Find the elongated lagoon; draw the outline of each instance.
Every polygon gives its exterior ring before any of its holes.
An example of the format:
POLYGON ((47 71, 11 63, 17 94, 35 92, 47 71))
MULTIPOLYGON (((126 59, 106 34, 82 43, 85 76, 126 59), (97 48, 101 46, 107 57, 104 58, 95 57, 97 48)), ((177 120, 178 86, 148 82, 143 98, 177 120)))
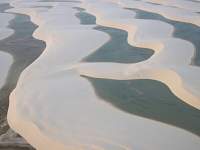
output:
MULTIPOLYGON (((197 135, 200 135, 200 111, 188 105, 178 98, 171 92, 167 86, 160 82, 152 80, 119 80, 101 79, 86 77, 92 84, 95 90, 97 95, 109 103, 125 112, 155 120, 175 126, 182 128, 191 132, 197 135)), ((84 59, 84 61, 91 62, 111 62, 132 63, 141 61, 149 58, 152 54, 152 50, 145 49, 133 47, 129 45, 126 41, 127 36, 125 31, 120 30, 97 25, 94 29, 107 33, 111 36, 111 40, 95 52, 90 55, 84 59), (117 49, 115 39, 118 43, 122 43, 122 49, 117 49), (123 46, 126 50, 124 51, 123 46)), ((81 23, 86 25, 95 24, 95 17, 90 14, 86 13, 83 9, 79 9, 80 12, 77 15, 81 22, 81 23)), ((174 33, 179 35, 182 28, 174 33)))
MULTIPOLYGON (((8 73, 7 80, 6 78, 6 82, 4 85, 0 90, 0 120, 0 124, 6 124, 0 127, 0 134, 5 132, 8 128, 8 125, 4 122, 6 122, 6 116, 8 107, 9 97, 10 94, 15 87, 21 72, 37 58, 38 58, 43 51, 45 47, 45 43, 44 42, 39 40, 32 37, 32 35, 34 31, 37 27, 37 25, 33 24, 28 16, 20 14, 15 14, 14 13, 15 17, 14 19, 10 21, 8 28, 14 29, 15 33, 7 38, 0 41, 0 45, 1 51, 8 53, 12 55, 14 59, 14 61, 8 73)), ((3 12, 7 9, 12 8, 7 4, 1 4, 0 6, 1 12, 3 12)))

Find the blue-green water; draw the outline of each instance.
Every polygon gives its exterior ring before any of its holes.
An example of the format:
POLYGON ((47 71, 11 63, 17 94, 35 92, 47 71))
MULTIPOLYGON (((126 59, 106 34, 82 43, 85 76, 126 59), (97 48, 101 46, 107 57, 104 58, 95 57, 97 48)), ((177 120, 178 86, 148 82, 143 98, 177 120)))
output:
POLYGON ((175 29, 173 35, 175 37, 189 41, 194 44, 194 45, 196 48, 196 53, 192 64, 199 66, 200 66, 200 27, 197 26, 190 23, 187 23, 175 21, 168 19, 158 14, 145 11, 138 9, 127 8, 127 9, 132 10, 137 13, 136 18, 141 19, 149 19, 162 21, 171 24, 175 29))
MULTIPOLYGON (((38 58, 43 51, 45 47, 46 46, 44 42, 36 39, 32 37, 33 32, 37 27, 36 25, 31 22, 29 17, 25 15, 18 14, 14 14, 16 15, 14 19, 10 21, 9 26, 7 26, 15 31, 15 33, 14 34, 5 39, 1 40, 0 41, 0 47, 1 51, 3 51, 12 55, 14 59, 14 61, 10 69, 7 77, 6 82, 2 88, 0 90, 0 124, 4 123, 6 119, 6 115, 8 107, 9 97, 10 94, 15 87, 21 72, 37 58, 38 58)), ((0 11, 3 12, 7 9, 12 8, 7 4, 3 4, 1 5, 0 6, 0 11)), ((0 128, 0 134, 4 132, 8 129, 7 125, 2 128, 0 128)))
MULTIPOLYGON (((93 29, 107 33, 112 38, 109 41, 94 52, 85 58, 84 57, 83 61, 88 62, 109 62, 128 63, 134 63, 146 60, 147 59, 152 56, 154 50, 142 48, 132 46, 128 44, 127 40, 128 34, 126 31, 118 29, 112 28, 107 27, 98 25, 93 29)), ((75 8, 81 12, 76 14, 76 16, 80 19, 81 23, 81 24, 88 25, 96 24, 96 18, 83 11, 83 10, 79 8, 75 8), (85 18, 83 19, 80 18, 85 18)))
MULTIPOLYGON (((152 80, 121 80, 101 79, 88 77, 84 76, 92 83, 97 95, 109 103, 125 112, 136 115, 148 118, 169 124, 182 128, 196 134, 196 135, 200 135, 200 111, 188 105, 178 98, 171 92, 167 86, 160 82, 152 80)), ((80 12, 77 15, 83 25, 95 24, 95 17, 90 14, 85 13, 83 9, 79 9, 80 12)), ((95 62, 107 60, 106 52, 106 48, 104 54, 99 57, 97 56, 99 53, 89 55, 87 58, 92 57, 93 61, 98 60, 95 62)), ((128 59, 136 59, 130 61, 135 62, 142 59, 135 58, 138 56, 141 57, 141 55, 138 55, 137 52, 127 55, 123 55, 123 60, 128 59), (136 56, 130 56, 134 54, 136 56)), ((122 42, 126 48, 129 43, 124 43, 120 40, 126 37, 121 38, 120 36, 124 36, 122 33, 116 34, 115 35, 116 31, 111 37, 117 39, 119 44, 122 42)), ((108 48, 111 52, 116 50, 116 43, 111 40, 103 46, 103 47, 107 47, 105 45, 109 45, 108 48)), ((102 30, 104 27, 105 31, 101 30, 102 32, 109 33, 116 29, 101 26, 102 30)), ((110 54, 109 61, 116 62, 116 56, 110 54)), ((149 58, 145 56, 143 59, 149 58)), ((119 32, 123 32, 121 29, 119 32)), ((120 55, 118 59, 121 59, 120 55)), ((98 52, 101 48, 97 50, 98 52)), ((87 61, 87 59, 84 60, 87 61)))
POLYGON ((160 82, 152 80, 118 80, 102 79, 92 78, 86 77, 92 84, 95 90, 97 95, 111 104, 120 109, 128 113, 148 118, 169 124, 179 127, 194 133, 200 136, 200 111, 188 105, 178 98, 171 92, 167 86, 160 82))

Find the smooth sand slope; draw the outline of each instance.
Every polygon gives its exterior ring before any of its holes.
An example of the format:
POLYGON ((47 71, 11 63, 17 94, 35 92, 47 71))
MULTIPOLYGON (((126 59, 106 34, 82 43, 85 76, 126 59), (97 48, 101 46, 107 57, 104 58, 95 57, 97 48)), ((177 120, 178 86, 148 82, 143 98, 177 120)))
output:
POLYGON ((194 46, 189 42, 172 37, 173 27, 163 22, 150 20, 134 19, 134 13, 128 10, 125 10, 115 3, 110 3, 103 1, 87 1, 82 4, 70 2, 52 4, 54 7, 48 11, 43 11, 31 7, 40 5, 42 2, 29 2, 21 0, 17 2, 13 1, 11 4, 14 8, 9 11, 30 15, 33 22, 40 26, 33 34, 36 38, 46 41, 46 49, 38 59, 22 72, 16 88, 11 94, 8 117, 8 121, 12 128, 28 140, 33 146, 39 150, 53 149, 66 150, 75 150, 90 149, 95 150, 104 149, 108 150, 127 149, 139 149, 143 150, 156 149, 168 150, 172 149, 181 150, 198 150, 200 146, 200 138, 193 134, 178 128, 167 125, 162 123, 128 114, 119 110, 97 97, 91 83, 85 78, 80 76, 80 74, 95 77, 110 79, 128 79, 147 78, 159 80, 167 84, 172 89, 174 93, 193 106, 199 108, 199 102, 194 91, 199 85, 194 81, 195 77, 199 71, 197 67, 192 68, 188 65, 194 54, 194 46), (149 48, 155 50, 155 54, 148 60, 135 64, 111 63, 106 62, 98 63, 84 63, 79 62, 110 40, 109 34, 93 29, 95 25, 81 25, 79 20, 76 16, 77 10, 73 7, 83 7, 89 12, 97 17, 97 23, 101 25, 128 30, 128 41, 130 45, 149 48), (188 71, 185 78, 184 80, 180 71, 188 71), (191 85, 191 91, 185 90, 191 85), (171 62, 166 60, 171 55, 171 62), (125 17, 125 20, 119 19, 119 17, 125 17), (174 84, 173 80, 177 80, 177 84, 174 84), (173 52, 174 47, 178 50, 173 52), (145 29, 148 25, 149 30, 145 29), (169 78, 173 75, 174 79, 169 78), (182 82, 184 82, 184 89, 183 87, 182 82), (180 47, 177 47, 177 42, 180 47))

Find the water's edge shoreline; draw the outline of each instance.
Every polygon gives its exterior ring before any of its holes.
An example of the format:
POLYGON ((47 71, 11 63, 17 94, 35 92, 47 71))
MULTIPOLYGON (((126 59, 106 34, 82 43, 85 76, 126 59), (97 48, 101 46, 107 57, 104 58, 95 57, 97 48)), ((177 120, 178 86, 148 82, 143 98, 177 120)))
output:
MULTIPOLYGON (((7 113, 9 100, 9 96, 12 91, 15 87, 17 83, 17 81, 22 71, 36 59, 41 53, 43 49, 44 51, 45 46, 45 42, 37 40, 38 39, 33 38, 32 34, 38 26, 31 22, 30 17, 27 15, 18 14, 14 13, 7 13, 9 14, 13 14, 14 18, 11 20, 9 22, 8 28, 14 30, 14 33, 6 38, 1 40, 0 43, 1 51, 9 54, 13 57, 14 61, 10 67, 4 84, 0 90, 0 93, 1 115, 2 113, 0 123, 1 123, 0 134, 0 149, 7 150, 7 149, 24 150, 33 150, 34 148, 29 144, 20 136, 11 129, 10 128, 7 121, 7 113), (30 44, 32 44, 32 45, 36 44, 40 45, 32 48, 30 44), (22 42, 18 43, 18 40, 22 40, 25 42, 22 42), (29 44, 25 44, 28 42, 29 42, 29 44), (28 55, 31 57, 26 57, 28 55)), ((0 12, 3 13, 11 8, 12 8, 9 3, 2 3, 2 9, 4 9, 0 12)))

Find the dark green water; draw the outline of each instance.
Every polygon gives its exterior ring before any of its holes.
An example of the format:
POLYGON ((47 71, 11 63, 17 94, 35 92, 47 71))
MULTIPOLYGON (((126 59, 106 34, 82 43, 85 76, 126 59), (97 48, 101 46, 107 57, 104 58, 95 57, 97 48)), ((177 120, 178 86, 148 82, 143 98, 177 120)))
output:
MULTIPOLYGON (((36 39, 32 37, 33 32, 37 27, 36 25, 31 22, 29 17, 25 15, 18 14, 14 14, 17 16, 12 20, 10 21, 9 28, 12 28, 15 32, 14 34, 7 38, 2 40, 0 40, 0 50, 8 53, 12 55, 14 59, 14 61, 9 71, 5 85, 0 89, 0 124, 5 121, 8 107, 9 97, 10 94, 15 87, 18 79, 21 72, 37 58, 38 58, 43 51, 45 47, 46 46, 44 42, 36 39)), ((7 4, 2 4, 4 5, 0 5, 0 10, 1 8, 2 12, 6 9, 10 8, 11 7, 7 4)), ((4 130, 0 128, 0 135, 3 131, 4 130)), ((4 127, 8 129, 8 126, 4 127)))
POLYGON ((200 111, 188 105, 178 98, 171 92, 167 86, 160 82, 152 80, 118 80, 102 79, 92 78, 86 77, 92 84, 95 90, 97 95, 116 107, 128 113, 148 118, 169 124, 179 127, 194 133, 200 136, 200 111))
MULTIPOLYGON (((127 40, 128 34, 126 31, 122 30, 98 25, 93 29, 107 33, 112 38, 109 41, 94 52, 85 58, 84 57, 83 61, 88 62, 109 62, 128 63, 134 63, 146 60, 147 59, 153 55, 153 50, 144 48, 134 47, 128 44, 127 40)), ((75 15, 80 19, 82 25, 95 25, 96 23, 96 18, 93 16, 83 11, 83 9, 77 8, 76 9, 80 11, 80 12, 75 15)))
POLYGON ((141 19, 149 19, 162 21, 171 24, 175 29, 173 36, 175 37, 189 41, 194 44, 194 45, 196 48, 196 55, 193 60, 195 62, 191 63, 198 66, 200 66, 200 27, 197 26, 190 23, 187 23, 175 21, 168 19, 158 14, 145 11, 138 9, 127 8, 128 10, 132 10, 136 12, 137 13, 136 18, 141 19))
MULTIPOLYGON (((136 115, 148 118, 162 122, 185 129, 199 136, 200 134, 200 111, 188 105, 178 98, 171 92, 167 86, 160 82, 152 80, 120 80, 100 79, 96 78, 86 77, 92 84, 95 90, 97 95, 109 103, 125 112, 136 115)), ((87 13, 83 12, 83 9, 79 9, 80 12, 77 15, 81 22, 81 24, 89 25, 90 24, 95 24, 95 17, 87 13)), ((92 54, 87 58, 94 57, 92 61, 98 60, 96 62, 100 61, 104 61, 108 59, 102 56, 108 57, 106 55, 106 49, 104 55, 99 57, 92 54)), ((130 61, 135 62, 141 59, 135 58, 138 56, 136 51, 136 55, 133 53, 131 54, 136 56, 134 58, 130 55, 122 55, 124 59, 136 59, 130 61)), ((105 44, 109 45, 110 51, 115 51, 116 43, 111 40, 105 44)), ((116 29, 101 26, 101 28, 105 28, 107 30, 100 30, 103 32, 109 33, 116 29)), ((116 62, 117 57, 110 55, 109 61, 116 62)), ((114 34, 110 37, 118 39, 117 38, 121 39, 120 35, 121 36, 125 36, 122 34, 115 34, 118 36, 116 38, 114 34)), ((128 43, 124 43, 125 47, 127 47, 128 43)), ((123 41, 119 40, 119 44, 122 42, 123 41)), ((95 55, 98 55, 97 51, 95 55)), ((121 59, 120 55, 118 59, 121 59)), ((144 57, 144 59, 148 57, 144 57)))

